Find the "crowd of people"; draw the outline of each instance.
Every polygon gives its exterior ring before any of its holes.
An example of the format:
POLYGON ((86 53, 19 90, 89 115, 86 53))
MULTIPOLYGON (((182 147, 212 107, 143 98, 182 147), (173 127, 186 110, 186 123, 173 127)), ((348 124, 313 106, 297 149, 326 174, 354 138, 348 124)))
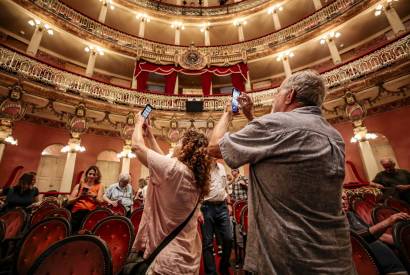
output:
MULTIPOLYGON (((351 212, 342 191, 345 169, 344 143, 342 137, 323 117, 320 109, 325 93, 325 85, 320 75, 311 71, 301 71, 290 76, 283 82, 274 98, 271 113, 260 117, 254 117, 252 98, 243 92, 239 98, 241 112, 250 122, 238 132, 231 133, 227 130, 234 115, 229 102, 210 137, 193 130, 187 130, 175 148, 172 155, 165 154, 158 145, 148 120, 138 115, 132 139, 132 148, 139 161, 149 169, 149 178, 138 181, 139 191, 133 192, 130 174, 121 174, 117 182, 105 189, 101 182, 101 173, 97 166, 89 166, 80 183, 74 186, 66 205, 71 210, 73 230, 78 230, 85 216, 104 202, 114 207, 121 203, 130 215, 135 198, 145 201, 141 223, 129 259, 146 258, 178 227, 179 232, 150 264, 148 274, 198 274, 202 253, 206 274, 229 274, 234 230, 232 226, 232 205, 234 201, 248 200, 249 224, 244 270, 258 274, 355 274, 349 234, 350 229, 357 232, 368 241, 387 272, 405 272, 403 266, 385 243, 391 244, 383 235, 387 227, 400 220, 409 220, 410 216, 404 213, 397 214, 380 224, 367 225, 351 212), (221 246, 222 253, 218 271, 215 264, 214 237, 221 246), (238 168, 249 163, 249 179, 240 173, 238 168), (226 171, 223 161, 232 168, 230 176, 226 171), (199 221, 202 231, 202 243, 197 226, 199 221)), ((385 170, 377 175, 371 185, 383 190, 386 196, 395 196, 409 203, 410 185, 410 172, 396 168, 393 160, 381 160, 385 170)), ((22 176, 16 186, 8 190, 3 190, 7 207, 21 206, 28 207, 38 201, 38 190, 34 187, 35 175, 30 173, 22 176)))

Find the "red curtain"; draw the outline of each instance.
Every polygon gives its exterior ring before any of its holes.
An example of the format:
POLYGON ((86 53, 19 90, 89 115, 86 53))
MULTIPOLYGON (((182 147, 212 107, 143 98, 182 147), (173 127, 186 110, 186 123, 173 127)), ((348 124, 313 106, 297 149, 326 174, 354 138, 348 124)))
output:
POLYGON ((245 91, 245 83, 244 78, 240 75, 242 74, 234 73, 232 74, 231 75, 231 79, 233 87, 234 87, 243 92, 245 91))
POLYGON ((148 71, 141 71, 136 78, 137 78, 137 91, 141 92, 145 92, 147 89, 147 84, 149 73, 148 71))
POLYGON ((177 72, 175 71, 174 71, 168 75, 166 75, 165 80, 166 80, 165 87, 165 94, 168 95, 173 95, 174 93, 177 76, 177 72))
POLYGON ((201 75, 202 88, 202 91, 204 96, 209 96, 211 92, 212 78, 212 74, 209 72, 207 72, 201 75))

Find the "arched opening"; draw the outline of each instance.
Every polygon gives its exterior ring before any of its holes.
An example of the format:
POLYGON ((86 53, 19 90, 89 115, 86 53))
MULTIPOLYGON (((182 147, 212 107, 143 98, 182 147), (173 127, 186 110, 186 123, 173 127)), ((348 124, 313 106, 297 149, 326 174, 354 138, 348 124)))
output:
POLYGON ((103 183, 106 187, 116 182, 117 182, 120 171, 121 165, 120 159, 117 157, 117 153, 115 151, 111 150, 106 150, 101 152, 100 152, 97 158, 96 166, 100 169, 102 175, 101 179, 101 183, 103 183))
POLYGON ((60 151, 64 145, 58 144, 52 144, 44 149, 41 154, 39 165, 37 171, 37 186, 39 191, 43 192, 51 190, 59 190, 61 183, 65 164, 66 160, 66 155, 60 151))
POLYGON ((377 160, 379 171, 383 170, 383 168, 380 163, 380 160, 384 158, 389 158, 395 161, 396 163, 396 168, 399 168, 399 163, 398 165, 397 160, 393 149, 389 141, 384 135, 380 133, 375 133, 377 134, 377 138, 369 141, 371 147, 375 158, 377 160))

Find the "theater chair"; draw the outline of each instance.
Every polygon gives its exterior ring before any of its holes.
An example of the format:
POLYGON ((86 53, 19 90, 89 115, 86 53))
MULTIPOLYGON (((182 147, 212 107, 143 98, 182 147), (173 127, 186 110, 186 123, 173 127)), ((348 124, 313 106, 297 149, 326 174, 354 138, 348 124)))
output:
POLYGON ((20 244, 18 251, 15 255, 13 271, 13 274, 23 275, 28 274, 29 269, 37 258, 38 257, 53 244, 65 238, 70 235, 71 229, 70 225, 66 219, 59 217, 55 217, 42 220, 31 228, 24 236, 20 244))
POLYGON ((131 249, 135 236, 134 232, 134 228, 132 224, 128 218, 121 216, 111 216, 105 218, 97 223, 91 232, 105 241, 110 251, 112 258, 113 274, 117 274, 121 271, 131 249))
POLYGON ((134 231, 136 235, 137 234, 139 229, 140 222, 141 222, 143 212, 143 208, 137 208, 139 209, 135 209, 132 213, 130 219, 134 227, 134 231))
POLYGON ((60 217, 64 218, 69 222, 71 222, 71 212, 69 211, 65 208, 56 208, 58 209, 54 209, 49 212, 48 213, 45 217, 45 218, 56 217, 60 217))
POLYGON ((248 205, 245 205, 242 209, 240 216, 240 231, 243 237, 243 260, 245 257, 246 246, 248 227, 248 205))
POLYGON ((390 197, 386 199, 385 204, 387 206, 391 208, 393 208, 399 210, 400 212, 404 212, 410 215, 410 205, 409 205, 403 201, 390 197))
POLYGON ((135 200, 134 200, 132 209, 135 210, 139 208, 142 208, 143 206, 143 201, 138 199, 137 199, 135 200))
POLYGON ((111 256, 108 248, 105 242, 98 237, 89 235, 74 235, 66 238, 54 244, 41 254, 35 261, 28 273, 32 275, 57 274, 60 275, 85 274, 102 275, 111 275, 112 271, 111 256))
MULTIPOLYGON (((373 209, 371 214, 372 216, 373 225, 374 224, 376 224, 383 221, 383 220, 387 219, 392 215, 398 213, 399 213, 399 211, 395 209, 389 207, 383 206, 377 206, 377 207, 373 209)), ((387 235, 388 234, 392 234, 392 229, 391 227, 386 230, 387 235)))
POLYGON ((37 210, 32 214, 30 222, 30 227, 34 226, 36 224, 42 220, 50 214, 53 210, 58 209, 58 206, 52 203, 47 202, 43 202, 37 210))
POLYGON ((352 256, 355 267, 358 275, 373 275, 382 274, 379 266, 375 259, 375 258, 368 245, 360 236, 352 231, 350 231, 350 236, 352 248, 352 256))
POLYGON ((127 212, 125 207, 122 204, 118 203, 117 206, 108 205, 107 207, 112 210, 113 213, 116 214, 123 216, 126 216, 126 212, 127 212))
POLYGON ((0 216, 0 220, 4 223, 5 230, 3 240, 0 246, 0 259, 4 259, 10 255, 15 248, 17 242, 21 237, 21 235, 24 231, 27 226, 28 217, 26 212, 22 208, 17 208, 8 211, 0 216))
POLYGON ((353 205, 353 211, 365 222, 369 225, 373 224, 372 223, 372 218, 371 213, 374 206, 374 204, 372 204, 361 199, 358 198, 354 200, 353 205))
POLYGON ((242 261, 242 257, 240 255, 240 249, 238 243, 238 237, 236 233, 236 228, 239 226, 240 222, 240 218, 241 212, 243 207, 247 205, 247 201, 245 200, 239 200, 234 202, 233 205, 233 225, 234 251, 235 255, 236 265, 238 265, 243 262, 242 261))
POLYGON ((114 214, 113 213, 110 209, 106 208, 98 208, 95 210, 90 212, 83 221, 81 227, 81 231, 92 231, 92 230, 99 221, 109 216, 111 216, 114 214))
POLYGON ((410 270, 410 221, 400 221, 393 226, 393 238, 396 248, 398 249, 400 258, 405 266, 407 270, 410 270))

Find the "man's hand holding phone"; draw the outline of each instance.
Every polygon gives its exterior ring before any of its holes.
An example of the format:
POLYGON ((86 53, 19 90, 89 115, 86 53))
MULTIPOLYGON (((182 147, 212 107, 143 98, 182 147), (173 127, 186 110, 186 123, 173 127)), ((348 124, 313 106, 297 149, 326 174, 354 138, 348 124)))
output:
POLYGON ((252 100, 250 96, 246 93, 241 93, 241 94, 238 99, 239 105, 243 113, 248 120, 251 121, 253 120, 254 116, 253 111, 254 113, 254 105, 252 100))

